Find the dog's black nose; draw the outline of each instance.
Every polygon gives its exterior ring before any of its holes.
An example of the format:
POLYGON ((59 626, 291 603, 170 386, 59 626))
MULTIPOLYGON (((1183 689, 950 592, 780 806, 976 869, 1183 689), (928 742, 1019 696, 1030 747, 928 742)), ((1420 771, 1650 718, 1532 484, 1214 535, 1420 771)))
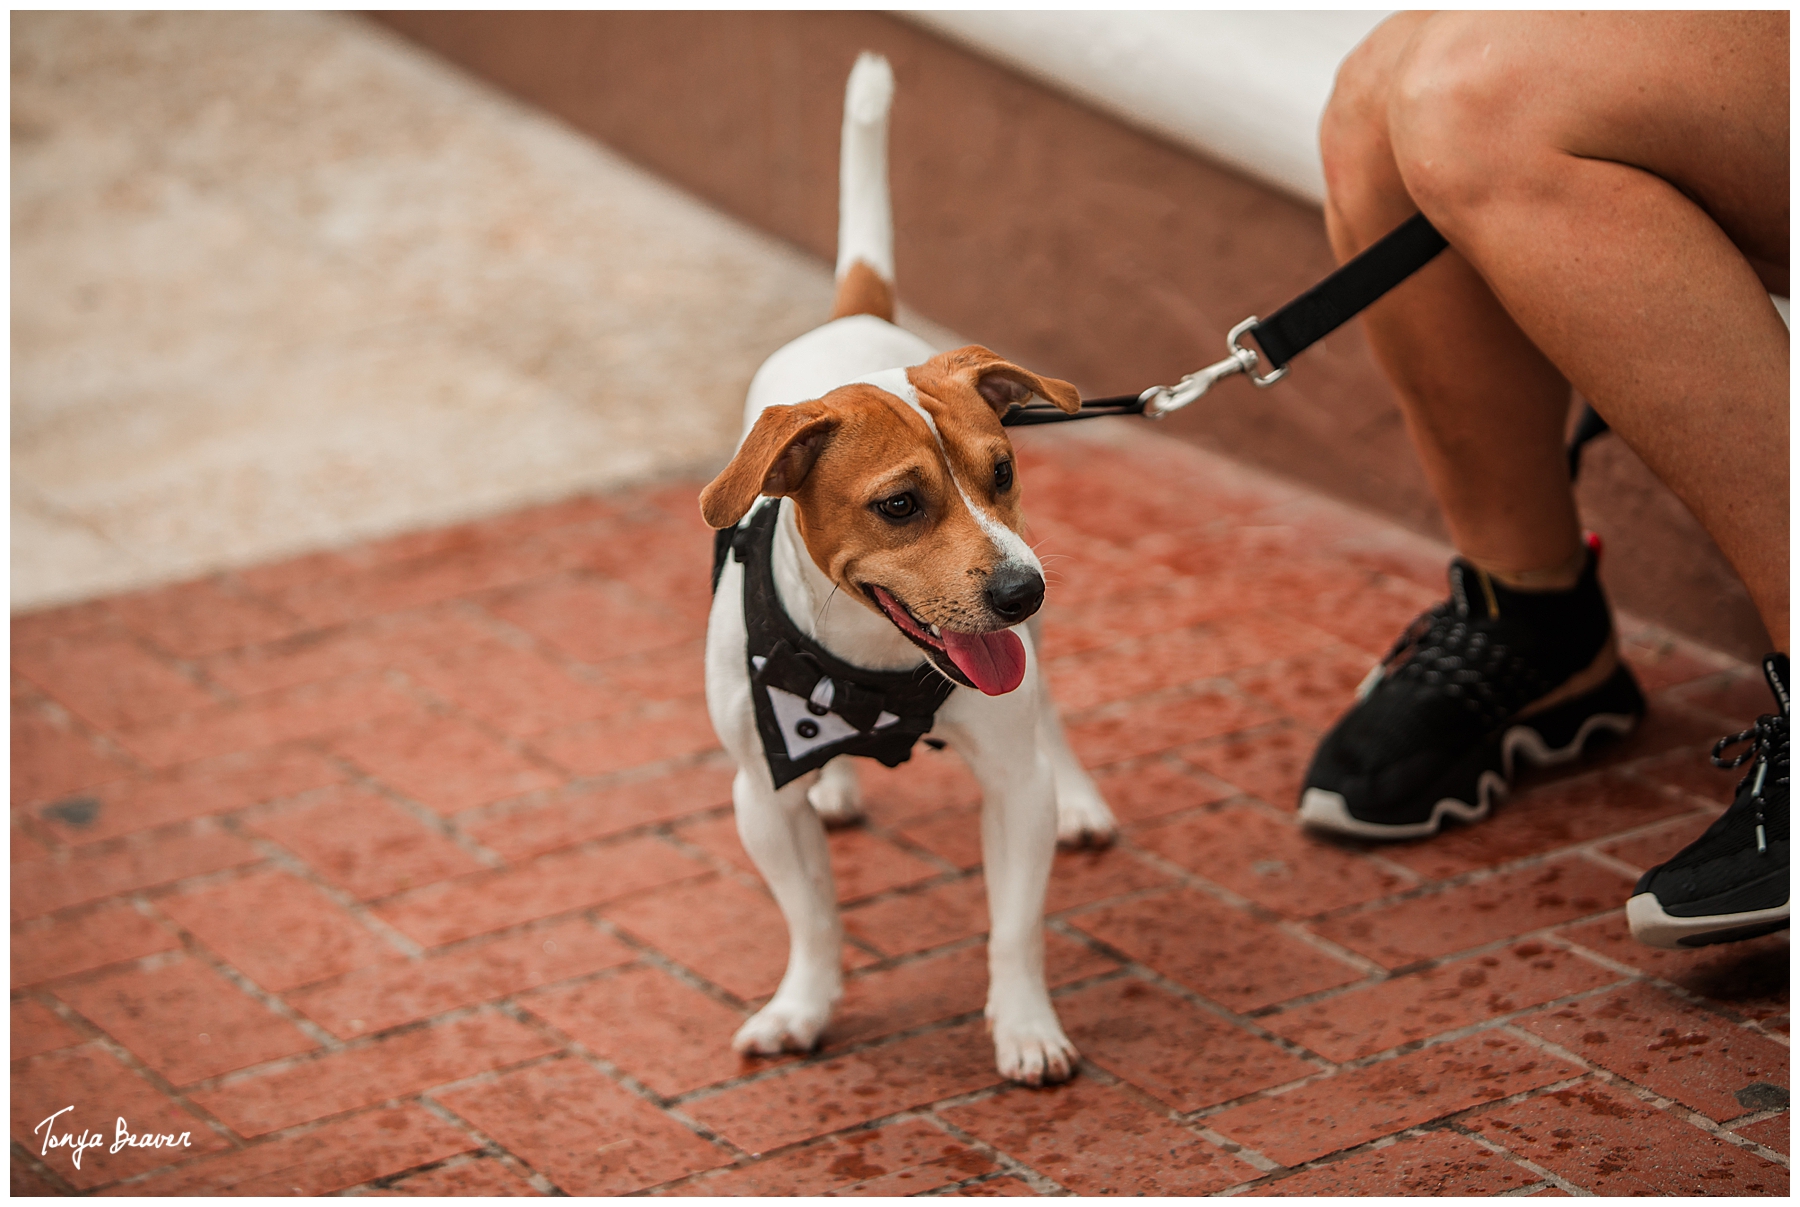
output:
POLYGON ((1032 615, 1041 606, 1045 588, 1044 580, 1038 572, 1029 568, 1002 565, 991 574, 985 592, 989 607, 997 615, 1010 623, 1016 623, 1032 615))

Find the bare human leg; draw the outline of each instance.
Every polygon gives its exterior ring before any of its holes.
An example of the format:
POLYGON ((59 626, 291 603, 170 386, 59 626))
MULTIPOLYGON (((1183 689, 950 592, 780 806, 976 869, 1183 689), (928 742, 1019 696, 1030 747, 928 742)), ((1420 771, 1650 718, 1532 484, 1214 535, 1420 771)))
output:
POLYGON ((1475 14, 1396 16, 1347 60, 1322 129, 1329 194, 1327 224, 1340 255, 1356 251, 1419 208, 1450 238, 1456 249, 1367 313, 1367 329, 1400 394, 1410 430, 1461 552, 1477 565, 1520 586, 1559 586, 1579 568, 1578 524, 1559 449, 1571 380, 1696 514, 1743 577, 1779 649, 1787 649, 1787 337, 1763 290, 1784 285, 1787 246, 1785 14, 1475 14))
POLYGON ((1413 441, 1462 555, 1450 568, 1451 598, 1418 618, 1316 749, 1301 792, 1300 821, 1314 829, 1379 840, 1425 837, 1452 821, 1481 821, 1512 782, 1520 758, 1540 763, 1578 759, 1596 734, 1628 732, 1644 712, 1644 697, 1619 657, 1608 605, 1584 550, 1561 443, 1573 384, 1693 510, 1741 574, 1780 649, 1787 646, 1786 332, 1763 291, 1786 274, 1786 15, 1781 13, 1405 14, 1386 22, 1345 61, 1322 126, 1329 234, 1346 257, 1420 210, 1449 238, 1452 249, 1366 313, 1366 331, 1396 387, 1413 441))

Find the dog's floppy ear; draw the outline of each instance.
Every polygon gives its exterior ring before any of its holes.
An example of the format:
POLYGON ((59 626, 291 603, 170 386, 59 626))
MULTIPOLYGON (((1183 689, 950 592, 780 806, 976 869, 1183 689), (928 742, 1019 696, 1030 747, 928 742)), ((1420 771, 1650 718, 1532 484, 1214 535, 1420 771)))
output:
POLYGON ((771 406, 763 411, 728 466, 700 493, 700 506, 705 523, 716 529, 734 526, 747 513, 759 495, 780 496, 793 493, 806 478, 831 432, 837 428, 840 418, 817 401, 788 406, 771 406))
POLYGON ((1072 413, 1079 410, 1081 401, 1078 391, 1068 382, 1036 374, 1004 359, 982 346, 972 345, 936 356, 932 362, 951 375, 967 383, 992 407, 997 415, 1004 416, 1013 404, 1026 404, 1034 395, 1051 403, 1064 412, 1072 413))

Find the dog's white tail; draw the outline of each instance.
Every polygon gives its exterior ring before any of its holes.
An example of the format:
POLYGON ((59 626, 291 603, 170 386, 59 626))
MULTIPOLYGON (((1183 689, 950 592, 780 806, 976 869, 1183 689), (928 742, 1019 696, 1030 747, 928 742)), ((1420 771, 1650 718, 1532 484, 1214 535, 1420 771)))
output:
POLYGON ((893 73, 885 58, 867 51, 860 55, 847 81, 841 141, 839 231, 836 276, 838 286, 833 318, 864 313, 893 318, 893 237, 887 161, 888 117, 894 91, 893 73))

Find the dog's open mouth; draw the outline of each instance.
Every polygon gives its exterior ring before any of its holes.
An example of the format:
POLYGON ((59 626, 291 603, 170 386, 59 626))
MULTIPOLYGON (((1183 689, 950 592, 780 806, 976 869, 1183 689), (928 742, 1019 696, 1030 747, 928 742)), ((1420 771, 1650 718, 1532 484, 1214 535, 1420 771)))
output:
POLYGON ((939 667, 954 680, 990 695, 1001 695, 1016 689, 1023 680, 1026 664, 1024 647, 1018 636, 1009 630, 980 633, 964 633, 924 624, 892 594, 879 586, 866 585, 866 589, 891 622, 916 644, 922 647, 939 667))

